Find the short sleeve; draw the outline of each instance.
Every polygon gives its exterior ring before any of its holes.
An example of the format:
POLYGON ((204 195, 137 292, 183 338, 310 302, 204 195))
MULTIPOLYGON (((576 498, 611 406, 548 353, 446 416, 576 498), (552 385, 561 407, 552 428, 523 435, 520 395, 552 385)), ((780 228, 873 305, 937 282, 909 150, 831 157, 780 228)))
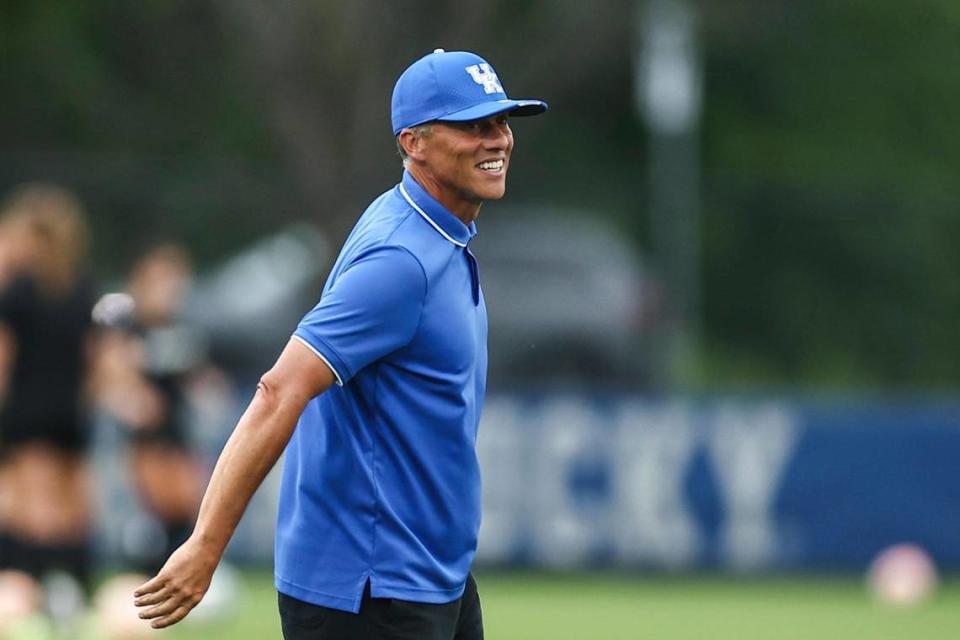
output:
POLYGON ((367 365, 408 344, 417 330, 427 291, 427 279, 420 262, 408 251, 401 247, 390 246, 376 249, 361 256, 339 274, 314 308, 304 316, 293 335, 321 357, 333 370, 339 384, 344 384, 367 365))

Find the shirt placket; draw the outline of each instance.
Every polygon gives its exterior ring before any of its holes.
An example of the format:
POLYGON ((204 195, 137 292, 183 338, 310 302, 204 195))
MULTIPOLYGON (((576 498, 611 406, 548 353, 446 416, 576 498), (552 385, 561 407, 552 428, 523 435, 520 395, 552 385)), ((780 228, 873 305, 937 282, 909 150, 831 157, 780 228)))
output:
POLYGON ((465 253, 470 268, 472 291, 474 306, 478 306, 480 301, 480 289, 479 270, 478 263, 475 257, 469 249, 470 248, 465 248, 465 253))

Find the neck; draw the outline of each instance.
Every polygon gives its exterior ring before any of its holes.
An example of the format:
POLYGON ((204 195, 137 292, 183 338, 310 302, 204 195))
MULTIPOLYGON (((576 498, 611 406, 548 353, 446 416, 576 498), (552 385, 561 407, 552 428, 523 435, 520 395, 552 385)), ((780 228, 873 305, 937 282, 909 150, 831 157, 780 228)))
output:
POLYGON ((420 169, 417 165, 411 163, 407 170, 424 190, 448 210, 452 214, 468 226, 477 219, 482 205, 482 201, 469 200, 461 197, 449 189, 434 177, 420 169))

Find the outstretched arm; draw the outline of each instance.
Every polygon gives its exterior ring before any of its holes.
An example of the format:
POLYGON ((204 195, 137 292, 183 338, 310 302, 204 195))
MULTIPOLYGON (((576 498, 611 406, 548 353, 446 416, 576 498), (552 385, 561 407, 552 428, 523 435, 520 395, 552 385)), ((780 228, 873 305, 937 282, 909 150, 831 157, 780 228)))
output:
POLYGON ((290 340, 274 366, 262 376, 253 399, 241 418, 219 457, 200 507, 197 524, 191 537, 172 554, 158 574, 135 591, 135 605, 141 608, 140 618, 152 620, 153 628, 163 628, 179 622, 199 603, 209 587, 213 573, 249 501, 285 448, 308 401, 330 387, 334 381, 334 374, 324 362, 299 341, 290 340))

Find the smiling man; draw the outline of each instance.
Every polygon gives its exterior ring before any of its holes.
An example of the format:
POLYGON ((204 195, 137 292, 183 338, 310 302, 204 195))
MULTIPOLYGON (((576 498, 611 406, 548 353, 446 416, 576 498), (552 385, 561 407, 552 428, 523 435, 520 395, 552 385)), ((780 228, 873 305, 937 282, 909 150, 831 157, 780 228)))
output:
POLYGON ((468 248, 483 201, 502 198, 514 140, 507 117, 541 114, 548 107, 543 101, 508 99, 493 68, 475 53, 435 51, 412 64, 398 79, 392 98, 392 127, 405 168, 401 182, 375 200, 362 215, 342 249, 316 307, 305 316, 274 366, 261 378, 256 394, 220 456, 205 496, 193 536, 173 554, 159 573, 134 594, 142 615, 160 629, 180 621, 199 601, 251 496, 286 447, 276 538, 275 573, 283 633, 286 640, 382 639, 477 640, 483 637, 480 601, 470 569, 475 554, 480 520, 480 476, 475 443, 486 383, 486 313, 476 261, 468 248))

